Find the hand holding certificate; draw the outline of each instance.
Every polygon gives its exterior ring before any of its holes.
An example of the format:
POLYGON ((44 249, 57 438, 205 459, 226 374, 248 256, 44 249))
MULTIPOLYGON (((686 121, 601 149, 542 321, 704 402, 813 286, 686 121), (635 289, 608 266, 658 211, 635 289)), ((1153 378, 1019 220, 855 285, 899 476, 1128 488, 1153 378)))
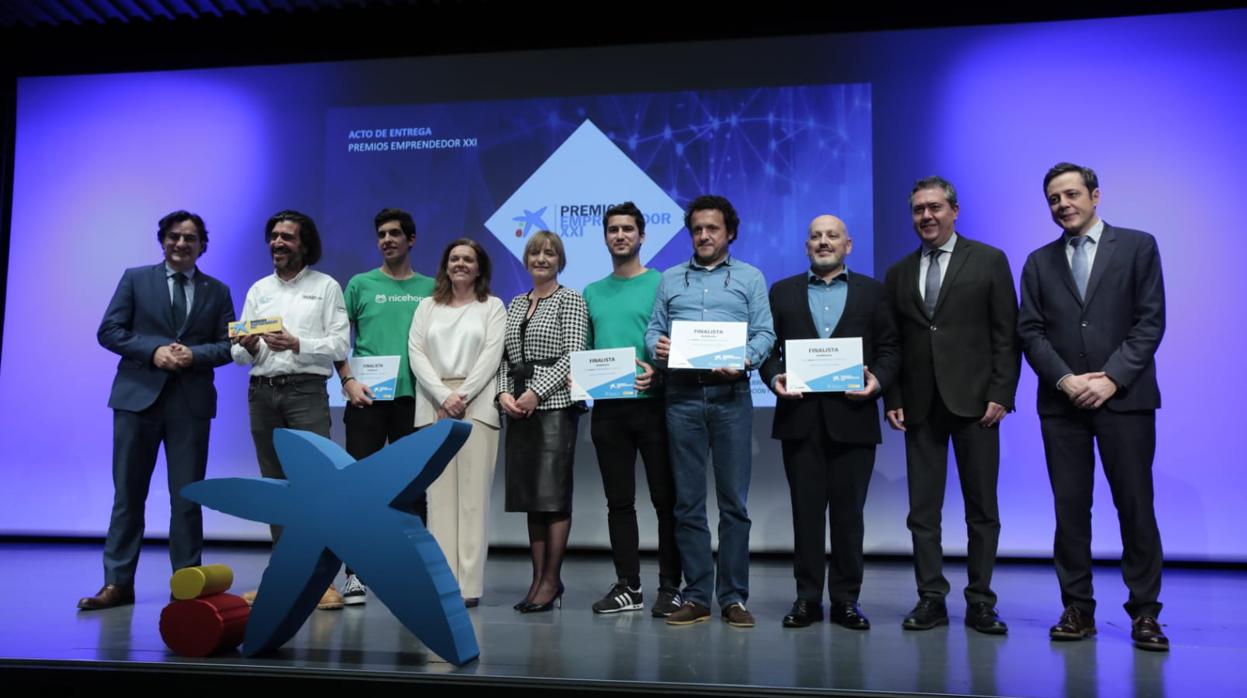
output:
POLYGON ((570 395, 572 400, 634 398, 637 394, 635 389, 636 373, 636 347, 618 348, 570 352, 571 376, 570 395))
POLYGON ((858 337, 800 340, 786 340, 784 348, 787 377, 787 389, 792 392, 841 392, 862 390, 866 385, 864 374, 862 340, 858 337))
POLYGON ((400 364, 400 356, 382 356, 350 357, 349 362, 353 378, 369 388, 372 394, 372 399, 386 401, 395 399, 398 372, 400 364))
POLYGON ((668 361, 669 369, 709 369, 726 368, 745 370, 745 351, 747 336, 747 322, 707 322, 674 320, 671 327, 671 346, 668 361))

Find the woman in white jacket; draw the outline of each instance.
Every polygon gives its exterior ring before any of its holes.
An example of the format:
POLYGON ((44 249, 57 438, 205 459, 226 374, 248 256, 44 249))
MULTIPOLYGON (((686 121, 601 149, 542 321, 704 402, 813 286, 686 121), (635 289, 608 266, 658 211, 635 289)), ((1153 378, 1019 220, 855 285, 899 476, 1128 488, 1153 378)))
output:
POLYGON ((506 316, 501 299, 490 295, 491 263, 484 249, 472 239, 463 238, 451 242, 443 252, 436 277, 433 295, 422 300, 415 311, 409 337, 409 359, 417 380, 415 426, 420 427, 448 417, 472 422, 471 436, 435 482, 428 489, 428 529, 439 544, 460 587, 466 607, 476 607, 483 592, 483 570, 488 547, 489 501, 496 461, 500 419, 494 399, 496 376, 502 353, 506 316))

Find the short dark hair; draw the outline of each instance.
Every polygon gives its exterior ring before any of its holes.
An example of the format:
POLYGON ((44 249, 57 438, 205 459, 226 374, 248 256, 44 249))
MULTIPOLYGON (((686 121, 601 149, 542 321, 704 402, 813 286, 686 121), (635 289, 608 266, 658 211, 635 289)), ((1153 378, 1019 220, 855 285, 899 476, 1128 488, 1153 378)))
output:
POLYGON ((603 217, 604 234, 609 224, 609 219, 614 216, 632 216, 638 231, 642 235, 644 235, 645 229, 645 220, 644 216, 638 207, 631 201, 626 201, 622 203, 610 206, 606 211, 603 217))
POLYGON ((398 221, 405 235, 409 239, 413 239, 416 234, 416 226, 413 218, 411 214, 404 210, 396 208, 385 208, 376 214, 374 221, 374 230, 378 229, 386 222, 394 220, 398 221))
POLYGON ((310 216, 295 210, 282 210, 270 217, 266 225, 264 233, 266 242, 270 232, 277 223, 285 221, 296 223, 299 227, 300 239, 302 245, 306 251, 304 255, 304 263, 309 266, 315 264, 320 260, 322 253, 322 247, 319 234, 315 223, 310 216))
POLYGON ((694 213, 703 210, 718 210, 724 218, 724 224, 731 241, 735 240, 739 225, 739 218, 736 211, 730 201, 722 196, 712 195, 703 195, 695 198, 688 206, 684 218, 685 227, 691 232, 691 221, 694 213))
POLYGON ((194 213, 184 210, 177 210, 162 217, 158 223, 158 229, 157 240, 163 245, 165 236, 173 227, 188 220, 194 223, 198 230, 201 246, 200 254, 206 253, 208 244, 208 231, 201 217, 194 213))
POLYGON ((909 195, 908 201, 911 208, 913 204, 913 195, 920 191, 927 189, 942 189, 950 207, 958 207, 958 199, 955 187, 947 180, 937 175, 933 175, 917 180, 914 184, 909 195))
POLYGON ((1047 196, 1047 188, 1052 179, 1070 172, 1075 172, 1079 173, 1089 193, 1094 192, 1098 187, 1098 177, 1095 172, 1091 168, 1067 162, 1060 162, 1052 167, 1046 174, 1043 181, 1043 188, 1045 196, 1047 196))
POLYGON ((434 290, 432 296, 435 302, 441 304, 447 304, 453 299, 453 288, 449 278, 447 268, 450 254, 455 247, 466 246, 474 251, 480 273, 475 282, 475 289, 477 300, 482 302, 486 300, 490 294, 490 285, 492 274, 492 266, 489 256, 481 245, 472 239, 465 237, 449 242, 443 251, 436 275, 434 290))
POLYGON ((526 270, 528 262, 527 258, 532 254, 542 249, 548 245, 554 250, 558 258, 558 271, 561 272, 565 269, 567 261, 564 245, 559 235, 547 230, 541 230, 533 234, 525 245, 523 261, 526 270))

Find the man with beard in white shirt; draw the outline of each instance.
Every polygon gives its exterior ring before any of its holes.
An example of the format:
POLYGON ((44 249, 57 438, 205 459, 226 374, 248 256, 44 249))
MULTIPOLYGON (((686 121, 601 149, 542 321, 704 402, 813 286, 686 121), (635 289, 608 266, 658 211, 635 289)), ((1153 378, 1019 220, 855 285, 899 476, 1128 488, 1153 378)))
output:
MULTIPOLYGON (((331 426, 326 381, 334 372, 334 362, 346 359, 349 343, 349 323, 341 287, 332 277, 309 268, 320 259, 322 247, 316 225, 309 215, 288 209, 274 214, 267 222, 265 235, 275 272, 257 281, 247 292, 240 320, 281 318, 281 331, 236 337, 230 351, 235 363, 251 366, 248 398, 251 429, 262 477, 282 479, 286 477, 273 445, 273 429, 282 428, 305 430, 329 438, 331 426)), ((342 608, 342 598, 331 585, 317 607, 326 610, 342 608)), ((281 537, 281 526, 270 526, 274 543, 281 537)), ((255 597, 250 591, 243 596, 249 601, 255 597)))

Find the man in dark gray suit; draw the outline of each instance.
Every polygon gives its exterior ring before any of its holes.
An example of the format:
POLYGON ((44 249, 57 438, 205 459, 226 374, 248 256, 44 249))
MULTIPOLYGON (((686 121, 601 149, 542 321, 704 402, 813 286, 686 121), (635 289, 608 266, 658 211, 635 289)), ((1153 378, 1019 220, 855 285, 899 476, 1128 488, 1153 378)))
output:
POLYGON ((912 535, 919 602, 902 623, 906 630, 924 630, 948 623, 945 599, 950 587, 942 572, 941 517, 947 472, 948 443, 952 441, 965 505, 968 534, 968 573, 966 625, 982 633, 1004 634, 1008 629, 995 610, 997 597, 990 586, 1000 531, 997 497, 999 462, 999 423, 1012 408, 1021 364, 1015 334, 1017 310, 1016 296, 1008 260, 1002 250, 965 238, 953 229, 959 210, 955 188, 941 177, 928 177, 915 183, 909 199, 913 223, 922 245, 888 270, 885 285, 901 339, 902 366, 900 380, 885 391, 886 418, 892 427, 905 432, 910 513, 907 522, 912 535))
POLYGON ((1130 596, 1124 607, 1132 619, 1132 639, 1138 648, 1165 652, 1169 643, 1157 620, 1163 555, 1154 512, 1152 470, 1155 448, 1155 410, 1161 406, 1154 357, 1165 328, 1165 306, 1162 271, 1156 241, 1149 233, 1107 225, 1096 214, 1100 196, 1097 175, 1089 168, 1061 162, 1046 173, 1043 186, 1052 217, 1064 233, 1029 256, 1024 268, 1018 330, 1026 356, 1039 378, 1037 405, 1056 513, 1054 559, 1065 610, 1049 634, 1053 640, 1078 640, 1095 633, 1091 564, 1091 513, 1094 467, 1093 441, 1098 448, 1119 519, 1123 545, 1122 574, 1130 596))
POLYGON ((200 507, 179 495, 183 486, 205 478, 210 421, 216 414, 214 368, 231 361, 227 325, 235 316, 230 293, 226 285, 196 269, 196 259, 207 250, 208 232, 200 216, 178 210, 159 220, 158 235, 166 259, 158 265, 126 269, 97 332, 100 345, 121 356, 108 403, 114 412, 113 474, 115 498, 104 551, 105 584, 96 595, 79 599, 78 608, 86 611, 134 603, 134 578, 144 530, 145 503, 160 444, 165 444, 171 512, 169 531, 170 556, 173 570, 201 564, 202 516, 200 507))

